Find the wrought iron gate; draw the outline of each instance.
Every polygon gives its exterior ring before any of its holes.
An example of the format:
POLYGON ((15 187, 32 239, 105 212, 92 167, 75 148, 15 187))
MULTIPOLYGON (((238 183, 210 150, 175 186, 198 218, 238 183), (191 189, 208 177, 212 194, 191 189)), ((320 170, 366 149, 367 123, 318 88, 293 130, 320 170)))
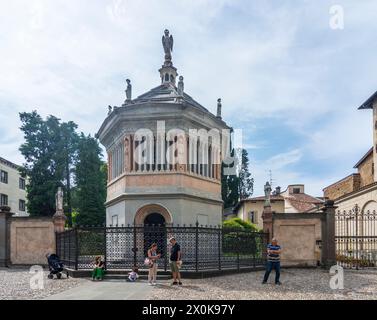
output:
POLYGON ((268 234, 246 230, 227 228, 201 227, 196 226, 138 226, 116 227, 83 227, 72 229, 56 235, 57 253, 66 266, 73 269, 92 269, 95 256, 102 256, 107 269, 115 269, 128 270, 136 266, 143 269, 144 260, 148 249, 152 243, 157 243, 161 257, 158 263, 159 269, 168 270, 169 252, 168 239, 174 236, 182 248, 183 262, 182 271, 227 270, 231 269, 252 268, 263 266, 265 262, 265 250, 268 239, 268 234))
POLYGON ((349 268, 376 267, 377 265, 377 215, 376 211, 363 211, 356 205, 352 210, 344 211, 337 211, 335 215, 335 233, 337 261, 341 266, 349 268))

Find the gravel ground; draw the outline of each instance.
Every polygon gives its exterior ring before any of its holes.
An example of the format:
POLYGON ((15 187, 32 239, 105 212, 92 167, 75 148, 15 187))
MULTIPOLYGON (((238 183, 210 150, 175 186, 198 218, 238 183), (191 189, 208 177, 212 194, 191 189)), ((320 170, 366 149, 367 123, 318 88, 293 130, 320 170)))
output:
POLYGON ((30 287, 30 280, 33 274, 30 274, 28 269, 4 269, 0 268, 0 300, 23 300, 42 299, 46 297, 74 287, 82 283, 87 280, 70 278, 68 280, 64 274, 61 280, 57 280, 56 277, 52 280, 47 279, 48 272, 44 270, 44 289, 40 290, 32 290, 30 287))
POLYGON ((270 275, 269 283, 265 285, 261 284, 264 272, 256 272, 204 279, 185 279, 182 287, 171 286, 169 281, 161 281, 159 285, 151 288, 148 299, 155 300, 174 299, 191 300, 197 299, 201 300, 212 299, 227 300, 231 299, 238 300, 281 300, 285 299, 290 300, 333 300, 364 299, 377 300, 377 270, 363 270, 359 271, 347 270, 344 271, 344 290, 332 290, 329 286, 330 276, 328 272, 320 269, 287 269, 282 271, 281 278, 283 286, 275 286, 273 283, 274 272, 270 275))

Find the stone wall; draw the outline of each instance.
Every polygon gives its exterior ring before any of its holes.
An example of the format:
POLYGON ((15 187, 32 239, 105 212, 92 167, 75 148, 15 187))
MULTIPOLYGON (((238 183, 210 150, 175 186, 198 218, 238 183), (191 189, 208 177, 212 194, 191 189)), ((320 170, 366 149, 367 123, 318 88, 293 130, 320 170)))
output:
POLYGON ((278 241, 282 248, 281 262, 283 266, 317 266, 321 260, 321 253, 320 242, 322 239, 322 223, 323 213, 285 213, 283 214, 274 215, 273 220, 273 236, 278 239, 278 241))
POLYGON ((329 198, 327 199, 333 200, 337 199, 360 188, 361 181, 360 174, 353 174, 327 187, 323 190, 324 192, 324 197, 329 198))
POLYGON ((363 187, 371 184, 374 182, 373 169, 373 153, 372 153, 358 166, 358 171, 360 175, 360 187, 363 187))
POLYGON ((10 265, 29 265, 40 264, 44 265, 47 264, 46 255, 48 253, 55 253, 56 248, 55 245, 55 238, 54 225, 51 218, 13 217, 9 219, 9 225, 8 229, 10 250, 10 265))
POLYGON ((377 203, 377 183, 375 183, 363 188, 356 192, 347 195, 335 201, 335 205, 338 207, 337 210, 342 211, 347 211, 352 210, 355 206, 357 204, 361 210, 366 210, 366 206, 370 203, 377 203))

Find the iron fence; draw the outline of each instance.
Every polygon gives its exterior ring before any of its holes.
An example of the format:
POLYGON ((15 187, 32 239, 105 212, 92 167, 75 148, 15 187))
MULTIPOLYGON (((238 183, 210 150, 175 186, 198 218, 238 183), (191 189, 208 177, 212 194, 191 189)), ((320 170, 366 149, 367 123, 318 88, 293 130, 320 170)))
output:
POLYGON ((77 270, 84 269, 91 269, 96 256, 102 256, 107 270, 129 270, 135 266, 142 269, 148 249, 152 243, 157 243, 159 252, 161 256, 158 263, 159 269, 167 271, 169 267, 169 253, 170 247, 167 240, 173 235, 181 247, 183 264, 182 271, 191 271, 195 272, 215 270, 239 270, 243 268, 255 268, 264 265, 266 258, 265 254, 268 238, 268 234, 239 229, 192 226, 128 226, 126 227, 80 227, 56 234, 57 253, 65 265, 69 268, 77 270))
POLYGON ((351 210, 337 211, 335 215, 335 226, 336 256, 338 264, 347 268, 377 267, 377 214, 375 210, 371 211, 369 210, 365 211, 361 210, 357 205, 351 210))

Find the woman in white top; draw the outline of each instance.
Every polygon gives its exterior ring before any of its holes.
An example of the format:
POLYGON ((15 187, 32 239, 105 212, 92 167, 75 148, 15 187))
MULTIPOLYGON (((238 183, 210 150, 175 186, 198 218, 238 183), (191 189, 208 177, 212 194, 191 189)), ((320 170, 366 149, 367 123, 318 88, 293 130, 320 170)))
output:
POLYGON ((149 285, 156 285, 157 272, 158 264, 157 262, 158 260, 161 256, 160 254, 157 254, 157 244, 155 243, 153 243, 150 247, 148 251, 148 257, 151 262, 149 269, 148 279, 149 285))

